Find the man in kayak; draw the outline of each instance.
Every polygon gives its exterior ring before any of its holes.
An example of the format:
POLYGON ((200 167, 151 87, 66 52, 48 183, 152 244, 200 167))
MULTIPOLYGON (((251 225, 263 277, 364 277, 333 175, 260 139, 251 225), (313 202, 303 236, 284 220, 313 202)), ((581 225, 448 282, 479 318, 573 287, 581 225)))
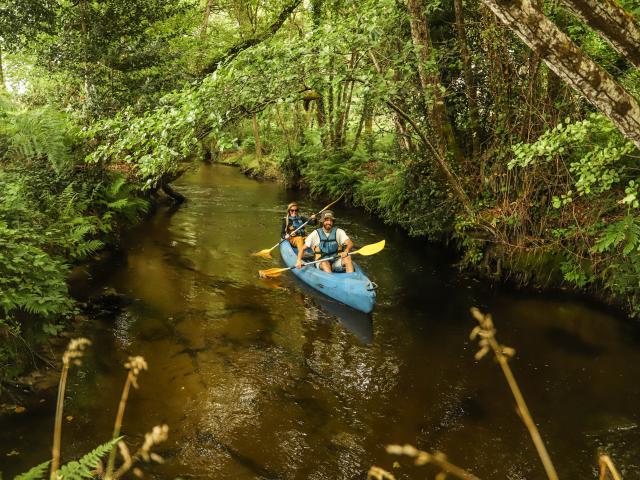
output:
POLYGON ((299 208, 296 202, 291 202, 287 208, 287 213, 282 222, 281 234, 281 238, 285 238, 289 240, 290 244, 299 251, 303 250, 304 241, 306 237, 305 232, 305 227, 299 228, 308 220, 310 225, 317 225, 315 214, 308 218, 304 216, 298 215, 299 211, 299 208))
MULTIPOLYGON (((333 226, 335 218, 332 211, 326 209, 320 216, 320 220, 322 227, 317 229, 307 236, 304 242, 305 247, 313 249, 316 254, 316 260, 323 258, 338 257, 333 262, 328 261, 318 262, 317 267, 328 273, 345 271, 349 273, 354 271, 353 263, 348 253, 353 248, 353 244, 344 230, 333 226)), ((304 249, 299 249, 296 267, 301 269, 304 249)))

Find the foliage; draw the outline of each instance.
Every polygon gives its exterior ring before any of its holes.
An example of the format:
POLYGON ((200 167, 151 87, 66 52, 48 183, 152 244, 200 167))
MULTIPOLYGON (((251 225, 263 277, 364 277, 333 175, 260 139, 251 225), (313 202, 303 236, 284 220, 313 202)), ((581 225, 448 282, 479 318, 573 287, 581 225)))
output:
POLYGON ((32 468, 28 471, 15 477, 14 480, 39 480, 45 478, 49 467, 50 461, 46 461, 32 468))
MULTIPOLYGON (((514 146, 515 157, 509 164, 510 169, 515 166, 526 167, 541 159, 548 161, 560 159, 569 162, 569 171, 575 175, 575 187, 579 195, 593 196, 609 191, 633 165, 635 159, 630 154, 635 153, 635 147, 631 141, 626 140, 604 116, 592 113, 587 119, 572 123, 569 119, 543 134, 533 144, 519 144, 514 146)), ((569 202, 571 197, 566 197, 565 204, 569 202)))
POLYGON ((88 478, 94 478, 93 471, 104 456, 106 456, 111 450, 122 438, 115 438, 97 447, 92 451, 86 454, 77 461, 72 461, 62 466, 57 473, 62 479, 69 480, 80 480, 88 478))
POLYGON ((52 257, 36 246, 29 244, 30 235, 21 234, 17 231, 6 227, 6 223, 0 222, 0 270, 2 289, 0 300, 2 318, 6 319, 15 311, 20 310, 46 318, 69 311, 71 303, 67 295, 66 278, 68 267, 58 258, 52 257))
POLYGON ((23 162, 31 158, 46 157, 54 169, 59 172, 70 167, 73 161, 71 150, 74 139, 74 126, 70 124, 63 114, 50 108, 43 108, 39 109, 24 109, 6 112, 0 124, 0 136, 4 138, 4 146, 6 159, 13 162, 23 162))
MULTIPOLYGON (((57 473, 61 479, 68 480, 78 480, 94 478, 93 472, 100 461, 104 457, 109 453, 111 449, 122 438, 117 438, 99 446, 76 461, 72 461, 62 466, 57 473)), ((24 473, 16 476, 14 480, 40 480, 48 477, 48 468, 51 461, 46 461, 24 473)))
MULTIPOLYGON (((6 329, 14 340, 28 332, 31 341, 57 334, 60 329, 59 320, 73 312, 73 303, 68 294, 66 280, 72 262, 86 259, 117 237, 117 226, 136 220, 147 209, 147 201, 137 197, 136 189, 123 178, 101 169, 85 170, 80 163, 79 129, 64 115, 49 108, 30 110, 5 102, 0 117, 0 190, 4 193, 0 197, 0 329, 6 329)), ((16 360, 23 343, 10 341, 0 349, 1 380, 18 372, 22 363, 16 360)))
POLYGON ((640 217, 638 213, 636 160, 637 150, 630 141, 625 140, 606 118, 597 114, 591 114, 582 121, 572 122, 568 119, 543 134, 534 143, 514 145, 515 158, 510 162, 509 167, 531 168, 542 162, 549 164, 567 164, 565 190, 550 198, 553 209, 560 211, 558 227, 553 230, 555 241, 563 247, 564 257, 561 267, 565 281, 580 288, 599 282, 613 294, 629 301, 632 308, 639 308, 636 299, 638 292, 637 276, 640 272, 640 217), (590 201, 586 205, 581 197, 590 201))

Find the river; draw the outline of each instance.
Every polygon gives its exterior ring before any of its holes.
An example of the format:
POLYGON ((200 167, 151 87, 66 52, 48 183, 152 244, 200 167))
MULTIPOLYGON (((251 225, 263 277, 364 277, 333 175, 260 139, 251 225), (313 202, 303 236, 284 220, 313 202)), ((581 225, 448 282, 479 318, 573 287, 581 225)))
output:
MULTIPOLYGON (((474 361, 477 344, 468 339, 474 324, 468 309, 474 305, 493 314, 500 341, 518 351, 511 365, 561 478, 596 478, 597 452, 607 451, 628 479, 640 477, 640 328, 636 322, 619 316, 571 296, 515 292, 469 278, 458 271, 447 252, 382 225, 358 209, 335 208, 338 220, 359 246, 385 238, 388 245, 381 254, 356 260, 379 286, 377 307, 371 316, 361 315, 316 296, 289 274, 269 281, 259 279, 256 270, 280 265, 277 251, 272 260, 257 259, 249 253, 272 246, 279 236, 279 218, 296 194, 277 185, 248 179, 231 166, 199 166, 175 184, 190 200, 177 210, 162 209, 123 238, 123 253, 76 288, 84 296, 111 287, 130 299, 120 313, 90 321, 83 329, 94 343, 80 367, 73 367, 68 386, 63 435, 63 458, 89 451, 109 438, 125 374, 122 365, 129 355, 143 355, 149 364, 127 406, 123 431, 135 445, 153 425, 167 423, 171 438, 157 450, 167 459, 163 465, 143 466, 148 478, 283 479, 364 479, 371 464, 394 471, 398 478, 424 478, 434 470, 412 467, 409 460, 385 454, 386 443, 409 443, 426 450, 445 452, 450 461, 485 479, 540 479, 546 477, 499 368, 491 358, 474 361)), ((41 407, 0 419, 0 469, 9 477, 49 458, 55 398, 43 397, 41 407)), ((323 202, 300 199, 303 213, 320 209, 323 202)))

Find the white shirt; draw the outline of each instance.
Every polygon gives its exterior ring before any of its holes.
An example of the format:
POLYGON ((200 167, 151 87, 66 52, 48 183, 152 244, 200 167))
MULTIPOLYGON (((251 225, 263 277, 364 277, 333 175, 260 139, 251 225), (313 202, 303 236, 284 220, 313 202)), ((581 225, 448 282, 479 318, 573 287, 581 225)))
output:
MULTIPOLYGON (((316 246, 319 246, 320 242, 320 238, 317 230, 315 230, 305 238, 305 246, 308 248, 312 248, 316 246)), ((336 231, 336 240, 339 245, 344 245, 349 238, 345 231, 343 229, 337 228, 336 231)), ((322 232, 326 235, 326 230, 322 232)))

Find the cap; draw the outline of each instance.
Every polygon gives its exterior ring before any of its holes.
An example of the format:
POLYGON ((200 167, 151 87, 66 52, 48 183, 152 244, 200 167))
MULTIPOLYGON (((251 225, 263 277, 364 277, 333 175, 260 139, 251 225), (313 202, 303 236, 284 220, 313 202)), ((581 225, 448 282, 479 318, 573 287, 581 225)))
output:
POLYGON ((323 222, 327 218, 331 218, 329 219, 335 220, 335 217, 332 211, 330 210, 326 210, 320 214, 320 221, 323 222))

